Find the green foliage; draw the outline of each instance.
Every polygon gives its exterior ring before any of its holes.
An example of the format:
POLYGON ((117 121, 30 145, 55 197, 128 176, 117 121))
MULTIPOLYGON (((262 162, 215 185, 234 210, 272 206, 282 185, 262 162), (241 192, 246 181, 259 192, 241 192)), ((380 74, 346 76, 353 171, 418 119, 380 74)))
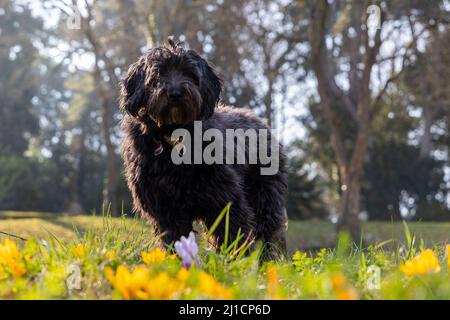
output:
POLYGON ((32 135, 37 133, 39 128, 37 115, 33 107, 32 99, 39 94, 39 84, 42 80, 42 76, 39 71, 39 54, 33 43, 33 38, 38 30, 42 28, 42 20, 32 17, 31 12, 27 7, 20 8, 11 1, 1 1, 1 7, 4 12, 1 17, 0 22, 1 37, 0 42, 0 63, 1 67, 0 78, 0 96, 3 97, 0 103, 0 115, 2 122, 0 129, 0 154, 7 154, 20 155, 28 148, 28 140, 32 135))
POLYGON ((401 205, 416 213, 408 217, 415 219, 436 220, 446 220, 450 219, 450 213, 443 202, 438 200, 434 197, 442 191, 444 175, 442 163, 434 159, 419 157, 419 148, 407 144, 389 141, 382 144, 375 142, 370 149, 371 159, 366 165, 365 183, 363 188, 364 202, 369 214, 369 219, 380 220, 401 219, 400 210, 401 205), (400 195, 405 192, 415 200, 415 204, 406 204, 400 195))
POLYGON ((27 158, 12 156, 2 156, 0 159, 0 210, 7 210, 11 209, 22 210, 30 210, 37 207, 44 211, 53 211, 58 210, 62 207, 61 198, 54 200, 54 194, 60 194, 65 192, 61 182, 56 174, 55 169, 50 162, 40 162, 36 160, 27 158))
POLYGON ((286 206, 289 218, 294 219, 326 218, 327 214, 323 198, 323 183, 320 179, 319 175, 311 176, 310 171, 304 158, 295 154, 295 149, 302 148, 295 143, 288 148, 288 152, 291 151, 290 157, 288 163, 287 175, 288 189, 288 193, 286 201, 286 206))

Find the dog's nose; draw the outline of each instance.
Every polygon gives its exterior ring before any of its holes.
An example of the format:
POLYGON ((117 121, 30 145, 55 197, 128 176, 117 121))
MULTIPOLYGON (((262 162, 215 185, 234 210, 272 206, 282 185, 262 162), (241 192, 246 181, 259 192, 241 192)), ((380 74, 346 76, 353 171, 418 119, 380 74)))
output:
POLYGON ((182 93, 181 89, 174 87, 176 88, 169 88, 168 93, 169 97, 172 99, 180 99, 182 97, 182 93))

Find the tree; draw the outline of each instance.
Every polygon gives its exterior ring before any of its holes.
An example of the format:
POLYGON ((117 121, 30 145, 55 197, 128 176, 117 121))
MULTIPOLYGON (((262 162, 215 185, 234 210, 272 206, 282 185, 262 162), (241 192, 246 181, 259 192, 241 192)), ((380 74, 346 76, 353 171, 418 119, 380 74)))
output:
POLYGON ((39 129, 38 117, 33 109, 33 98, 39 96, 39 85, 43 77, 39 69, 40 55, 32 41, 38 36, 36 30, 42 27, 42 21, 32 17, 30 9, 26 6, 21 6, 10 1, 2 0, 0 4, 3 13, 0 18, 0 28, 1 32, 0 43, 0 63, 2 72, 0 74, 0 96, 8 98, 0 101, 0 116, 2 123, 0 130, 0 153, 5 154, 11 154, 21 156, 27 150, 29 141, 32 136, 36 135, 39 129))
MULTIPOLYGON (((330 131, 329 139, 337 162, 340 184, 339 229, 348 231, 354 239, 359 239, 360 229, 359 219, 361 198, 361 182, 373 120, 379 110, 379 105, 390 85, 399 78, 418 40, 430 26, 439 23, 438 17, 429 17, 434 12, 430 3, 426 6, 420 2, 408 4, 408 8, 394 5, 392 10, 385 1, 377 1, 381 12, 380 19, 381 28, 370 31, 367 24, 369 1, 360 1, 356 2, 319 0, 310 2, 309 40, 311 47, 311 67, 317 80, 317 89, 320 100, 320 108, 324 115, 330 131), (353 137, 345 136, 342 128, 337 120, 342 109, 335 107, 334 100, 338 100, 355 125, 356 131, 353 137), (383 44, 395 41, 394 50, 389 54, 379 54, 383 44), (382 70, 389 75, 374 82, 374 70, 382 70), (409 41, 399 41, 400 34, 404 38, 407 31, 409 41), (346 146, 350 142, 352 151, 347 152, 346 146)), ((433 5, 440 5, 442 1, 433 1, 433 5)))
MULTIPOLYGON (((421 135, 411 140, 411 133, 417 133, 421 126, 421 119, 414 115, 409 92, 400 81, 399 89, 388 93, 384 98, 379 111, 373 120, 371 134, 361 182, 362 189, 361 200, 361 212, 365 211, 369 220, 413 219, 436 220, 448 219, 449 214, 444 195, 449 192, 445 184, 444 168, 447 161, 434 159, 431 155, 424 157, 420 156, 420 147, 421 135)), ((329 129, 326 124, 326 119, 317 106, 317 102, 311 101, 311 113, 300 120, 307 130, 307 139, 296 149, 305 150, 305 160, 311 165, 318 164, 317 170, 323 177, 324 199, 330 208, 336 207, 336 194, 339 194, 339 179, 333 151, 328 143, 329 129)), ((339 112, 337 120, 346 138, 354 136, 356 128, 346 112, 339 112)), ((346 151, 351 152, 350 144, 346 144, 346 151)), ((344 107, 338 103, 334 107, 338 109, 344 107)))
POLYGON ((85 1, 82 5, 75 1, 70 2, 60 1, 47 1, 48 6, 59 11, 61 16, 60 23, 61 29, 65 31, 60 41, 70 42, 71 54, 92 55, 93 63, 88 72, 93 79, 94 91, 99 102, 99 116, 102 141, 106 154, 106 173, 103 188, 103 206, 111 205, 111 212, 114 216, 119 214, 118 185, 119 181, 118 152, 114 137, 120 133, 117 132, 118 112, 117 98, 118 94, 118 86, 121 74, 125 72, 128 66, 140 56, 143 36, 136 25, 134 18, 137 14, 134 0, 117 2, 113 1, 85 1), (70 29, 65 26, 65 22, 74 16, 78 16, 80 20, 79 28, 70 29))
POLYGON ((247 18, 245 25, 236 37, 239 49, 242 51, 241 66, 246 71, 248 83, 252 85, 256 94, 257 103, 269 127, 276 128, 275 116, 277 107, 283 112, 280 105, 275 104, 275 96, 285 96, 288 84, 296 84, 304 75, 302 66, 305 60, 306 52, 303 48, 307 40, 305 27, 305 6, 300 2, 291 2, 287 4, 280 1, 248 1, 243 8, 247 18))
POLYGON ((407 68, 403 78, 411 97, 411 103, 422 108, 423 129, 420 144, 420 155, 424 158, 430 156, 434 142, 440 138, 432 132, 432 127, 437 121, 442 120, 445 116, 449 114, 450 106, 450 32, 444 27, 441 31, 436 25, 431 31, 430 37, 426 49, 421 52, 417 52, 415 61, 407 68))
POLYGON ((58 179, 57 170, 54 164, 41 156, 40 147, 40 133, 46 124, 44 118, 52 112, 55 100, 65 101, 58 86, 54 81, 62 79, 53 73, 53 64, 51 60, 41 54, 39 49, 45 42, 45 38, 40 31, 43 27, 43 20, 33 16, 30 7, 25 3, 19 3, 14 1, 0 0, 0 63, 2 72, 0 74, 0 94, 2 98, 0 105, 0 116, 2 120, 0 131, 0 209, 30 210, 37 209, 48 211, 57 211, 62 209, 63 197, 51 198, 56 194, 62 195, 63 184, 62 179, 58 179))

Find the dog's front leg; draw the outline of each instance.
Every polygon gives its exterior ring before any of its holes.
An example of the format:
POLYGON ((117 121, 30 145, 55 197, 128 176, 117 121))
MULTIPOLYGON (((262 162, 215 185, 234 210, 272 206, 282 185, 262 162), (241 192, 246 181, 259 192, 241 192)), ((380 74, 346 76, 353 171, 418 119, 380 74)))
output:
MULTIPOLYGON (((228 245, 230 245, 239 235, 241 238, 239 242, 239 246, 247 240, 254 240, 256 235, 256 229, 253 210, 246 204, 246 201, 242 199, 234 199, 231 203, 228 231, 228 245)), ((225 218, 213 233, 217 247, 220 247, 224 242, 226 235, 225 218)), ((215 221, 214 219, 207 218, 206 224, 209 229, 215 221)))
POLYGON ((187 237, 192 229, 192 221, 185 220, 181 221, 178 218, 178 221, 170 220, 164 221, 160 221, 158 228, 163 234, 162 239, 165 245, 169 246, 174 244, 174 242, 180 240, 181 236, 187 237))
MULTIPOLYGON (((199 195, 199 203, 205 206, 202 210, 205 214, 203 219, 208 229, 214 224, 219 214, 228 203, 231 203, 229 217, 228 244, 234 241, 239 234, 243 235, 241 242, 248 238, 253 239, 256 235, 256 221, 255 214, 252 207, 248 204, 245 191, 243 190, 239 175, 230 167, 224 166, 214 167, 214 171, 205 183, 204 190, 213 190, 216 192, 203 193, 199 195)), ((224 242, 226 236, 225 223, 224 218, 214 232, 214 236, 218 247, 224 242)))

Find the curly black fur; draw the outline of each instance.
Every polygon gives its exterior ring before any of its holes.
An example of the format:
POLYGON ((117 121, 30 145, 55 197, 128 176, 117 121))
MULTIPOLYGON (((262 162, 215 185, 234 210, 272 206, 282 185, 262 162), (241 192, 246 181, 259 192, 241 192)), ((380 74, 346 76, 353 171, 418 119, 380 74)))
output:
MULTIPOLYGON (((130 66, 127 76, 121 83, 120 107, 124 115, 121 126, 124 132, 122 151, 128 185, 132 194, 135 208, 144 217, 152 219, 160 230, 164 232, 164 241, 170 243, 191 232, 193 220, 200 219, 209 227, 228 202, 232 203, 230 214, 230 236, 235 238, 239 229, 246 235, 268 243, 275 243, 279 249, 285 250, 286 215, 284 205, 286 182, 284 166, 285 160, 283 155, 280 156, 280 171, 275 175, 260 175, 261 165, 191 164, 174 165, 171 160, 171 147, 161 137, 177 127, 192 130, 194 120, 202 120, 203 129, 216 128, 224 132, 226 128, 237 129, 263 129, 267 127, 251 112, 223 106, 218 102, 222 87, 222 82, 211 65, 192 50, 186 50, 183 45, 170 42, 168 46, 162 46, 151 49, 130 66), (153 155, 158 141, 162 141, 164 149, 161 155, 153 155)), ((216 238, 220 244, 224 238, 224 222, 215 233, 216 238)))

